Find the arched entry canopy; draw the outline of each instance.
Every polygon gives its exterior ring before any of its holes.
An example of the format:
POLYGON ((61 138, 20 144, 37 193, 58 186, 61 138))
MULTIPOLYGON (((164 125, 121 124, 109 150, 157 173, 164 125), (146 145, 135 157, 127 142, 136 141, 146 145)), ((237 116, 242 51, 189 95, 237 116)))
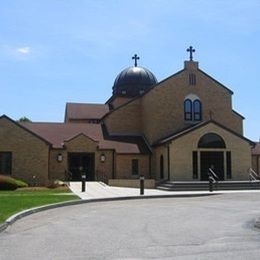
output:
POLYGON ((213 133, 208 133, 204 135, 200 138, 200 139, 198 143, 198 148, 226 148, 225 142, 224 141, 222 137, 217 134, 213 133))

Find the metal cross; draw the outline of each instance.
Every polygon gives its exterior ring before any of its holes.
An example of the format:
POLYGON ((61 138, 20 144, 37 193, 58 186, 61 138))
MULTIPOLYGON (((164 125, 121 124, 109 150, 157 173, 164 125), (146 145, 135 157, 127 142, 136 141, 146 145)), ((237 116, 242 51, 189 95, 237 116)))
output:
POLYGON ((190 61, 193 61, 193 57, 192 53, 195 52, 195 48, 194 50, 192 46, 191 46, 185 51, 190 52, 190 61))
POLYGON ((135 60, 135 65, 134 63, 135 67, 137 67, 137 60, 139 60, 141 58, 136 55, 138 54, 136 54, 131 58, 135 60))

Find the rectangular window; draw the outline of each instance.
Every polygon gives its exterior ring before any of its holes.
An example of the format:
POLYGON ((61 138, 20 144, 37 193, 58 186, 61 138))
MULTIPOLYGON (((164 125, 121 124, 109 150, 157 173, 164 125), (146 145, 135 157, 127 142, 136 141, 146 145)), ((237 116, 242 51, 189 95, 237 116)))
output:
POLYGON ((11 175, 12 163, 12 153, 10 152, 0 152, 0 174, 9 175, 11 175))
POLYGON ((138 159, 133 159, 132 162, 132 175, 135 175, 133 176, 139 175, 139 163, 138 159))
POLYGON ((197 179, 198 177, 198 153, 195 151, 193 151, 192 155, 193 171, 193 179, 197 179))
POLYGON ((226 159, 227 175, 227 179, 231 179, 232 177, 232 173, 231 158, 231 152, 229 151, 227 152, 226 153, 226 159))

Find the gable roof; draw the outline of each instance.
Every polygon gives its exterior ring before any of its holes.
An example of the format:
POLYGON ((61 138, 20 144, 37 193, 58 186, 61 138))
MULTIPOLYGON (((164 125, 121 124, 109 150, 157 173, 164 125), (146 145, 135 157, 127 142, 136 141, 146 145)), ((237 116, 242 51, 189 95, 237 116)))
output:
POLYGON ((99 143, 97 144, 100 149, 114 150, 118 153, 127 154, 144 154, 149 153, 149 149, 147 145, 142 137, 128 136, 119 137, 115 136, 109 136, 103 129, 101 124, 75 123, 40 123, 24 122, 20 124, 25 128, 34 133, 40 136, 50 143, 51 143, 53 148, 63 148, 64 142, 72 139, 82 134, 94 141, 99 143))
POLYGON ((238 111, 233 110, 231 111, 242 119, 244 120, 246 118, 237 112, 238 111))
POLYGON ((24 127, 22 123, 14 120, 7 116, 3 114, 4 115, 0 116, 0 119, 4 118, 5 119, 16 125, 18 127, 31 134, 40 140, 44 142, 48 145, 51 145, 51 143, 40 135, 39 135, 33 131, 32 131, 29 129, 25 127, 24 127))
POLYGON ((250 145, 254 146, 255 144, 254 142, 237 133, 230 129, 213 120, 207 120, 209 121, 202 122, 192 126, 188 127, 185 129, 174 133, 157 141, 152 145, 155 146, 159 146, 169 142, 180 137, 185 135, 198 129, 210 123, 212 123, 238 137, 244 140, 250 144, 250 145))
POLYGON ((65 117, 65 122, 67 118, 67 120, 74 119, 101 119, 105 114, 109 112, 109 108, 108 105, 104 104, 100 104, 80 103, 68 103, 66 104, 65 117))
POLYGON ((212 77, 208 74, 202 70, 198 68, 197 70, 213 81, 219 85, 223 88, 227 90, 231 95, 233 95, 233 91, 232 91, 224 85, 212 77))

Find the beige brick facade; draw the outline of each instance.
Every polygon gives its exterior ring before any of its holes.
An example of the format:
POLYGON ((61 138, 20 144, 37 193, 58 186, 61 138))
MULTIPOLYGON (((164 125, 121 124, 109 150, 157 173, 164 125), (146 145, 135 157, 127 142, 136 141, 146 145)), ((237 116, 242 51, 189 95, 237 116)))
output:
POLYGON ((141 122, 142 118, 141 103, 140 99, 135 99, 135 100, 120 107, 112 113, 107 116, 104 121, 107 127, 108 131, 112 134, 141 134, 142 130, 141 128, 142 124, 141 122))
POLYGON ((94 162, 95 180, 106 178, 107 179, 113 178, 113 150, 98 150, 98 143, 83 135, 78 135, 78 136, 66 142, 65 143, 65 149, 61 149, 51 150, 50 155, 50 177, 53 179, 59 179, 63 180, 69 177, 67 172, 69 168, 68 159, 68 153, 85 153, 94 154, 94 162), (57 157, 60 153, 63 158, 62 162, 58 162, 57 157), (100 159, 101 155, 105 155, 106 160, 102 163, 100 159))
POLYGON ((48 179, 49 145, 45 142, 26 130, 21 127, 14 122, 4 117, 0 118, 0 152, 12 152, 12 163, 11 176, 23 180, 32 185, 43 185, 48 184, 48 179))
POLYGON ((167 79, 159 84, 159 85, 142 97, 142 113, 143 131, 148 140, 152 143, 168 135, 186 128, 190 123, 185 122, 184 117, 184 101, 187 96, 194 95, 198 97, 202 104, 202 120, 206 121, 210 119, 210 112, 212 118, 216 121, 242 135, 242 118, 233 112, 231 104, 231 93, 213 80, 204 75, 201 71, 195 70, 185 70, 180 73, 167 79), (189 74, 192 73, 196 75, 196 85, 189 85, 189 74))
POLYGON ((126 103, 132 99, 133 98, 121 97, 117 97, 111 101, 111 103, 114 109, 115 108, 116 108, 126 103))
MULTIPOLYGON (((199 156, 201 151, 219 151, 224 153, 224 179, 227 180, 227 175, 225 161, 225 151, 231 151, 231 156, 232 180, 244 180, 248 179, 248 170, 251 166, 251 148, 250 144, 246 141, 224 129, 217 126, 210 122, 209 124, 181 137, 171 141, 170 146, 170 180, 186 180, 188 181, 193 180, 192 174, 193 170, 192 165, 192 152, 197 150, 199 156), (220 149, 204 149, 198 148, 198 143, 201 137, 208 133, 213 133, 217 134, 222 137, 226 145, 226 148, 220 149)), ((199 174, 198 179, 200 179, 200 163, 198 163, 199 170, 199 174)), ((197 160, 200 162, 200 159, 197 160)))
MULTIPOLYGON (((260 163, 258 156, 251 158, 251 141, 243 137, 243 117, 232 109, 232 91, 227 88, 198 68, 198 63, 190 61, 185 63, 184 69, 157 84, 146 93, 134 98, 113 96, 107 103, 106 108, 102 113, 107 113, 94 121, 90 118, 73 117, 70 123, 65 126, 57 124, 55 129, 62 129, 61 134, 67 133, 67 137, 61 141, 60 135, 48 135, 45 130, 41 132, 45 139, 21 126, 7 117, 0 117, 0 152, 12 152, 12 175, 31 183, 45 184, 50 180, 57 179, 66 180, 69 176, 69 160, 71 153, 84 153, 92 156, 94 174, 92 180, 123 179, 136 179, 141 175, 158 180, 164 180, 189 181, 194 180, 193 171, 194 166, 193 152, 197 152, 198 174, 198 180, 201 180, 201 153, 206 152, 223 152, 224 179, 227 180, 227 154, 231 156, 232 180, 243 180, 248 178, 248 169, 252 166, 258 172, 260 163), (226 148, 212 149, 198 148, 198 143, 201 137, 208 133, 214 133, 220 136, 226 144, 226 148), (186 99, 201 101, 201 120, 195 121, 187 121, 184 117, 184 103, 186 99), (133 160, 138 160, 138 175, 133 175, 133 160), (139 136, 143 141, 144 145, 130 138, 139 136), (75 130, 72 126, 78 125, 79 133, 75 135, 75 130), (92 123, 92 127, 84 128, 86 123, 92 123), (58 155, 63 156, 61 161, 57 160, 58 155), (191 77, 195 80, 195 85, 191 81, 191 77), (102 163, 101 155, 106 159, 102 163), (116 135, 119 140, 114 140, 116 135), (122 137, 127 137, 123 142, 122 137), (50 144, 49 139, 54 141, 50 144), (93 136, 94 140, 88 136, 93 136), (190 131, 186 130, 195 128, 190 131)), ((82 108, 85 104, 80 104, 80 115, 84 115, 82 108)), ((38 125, 35 129, 36 133, 41 129, 38 125)), ((105 109, 98 104, 99 109, 105 109)), ((78 113, 72 113, 75 117, 78 113)))
POLYGON ((114 176, 118 179, 135 179, 140 177, 138 176, 140 175, 144 175, 146 179, 147 178, 150 178, 149 169, 149 160, 150 160, 148 155, 124 155, 118 154, 116 157, 116 176, 114 176), (132 175, 132 160, 134 159, 138 160, 139 169, 139 175, 137 175, 132 175))

